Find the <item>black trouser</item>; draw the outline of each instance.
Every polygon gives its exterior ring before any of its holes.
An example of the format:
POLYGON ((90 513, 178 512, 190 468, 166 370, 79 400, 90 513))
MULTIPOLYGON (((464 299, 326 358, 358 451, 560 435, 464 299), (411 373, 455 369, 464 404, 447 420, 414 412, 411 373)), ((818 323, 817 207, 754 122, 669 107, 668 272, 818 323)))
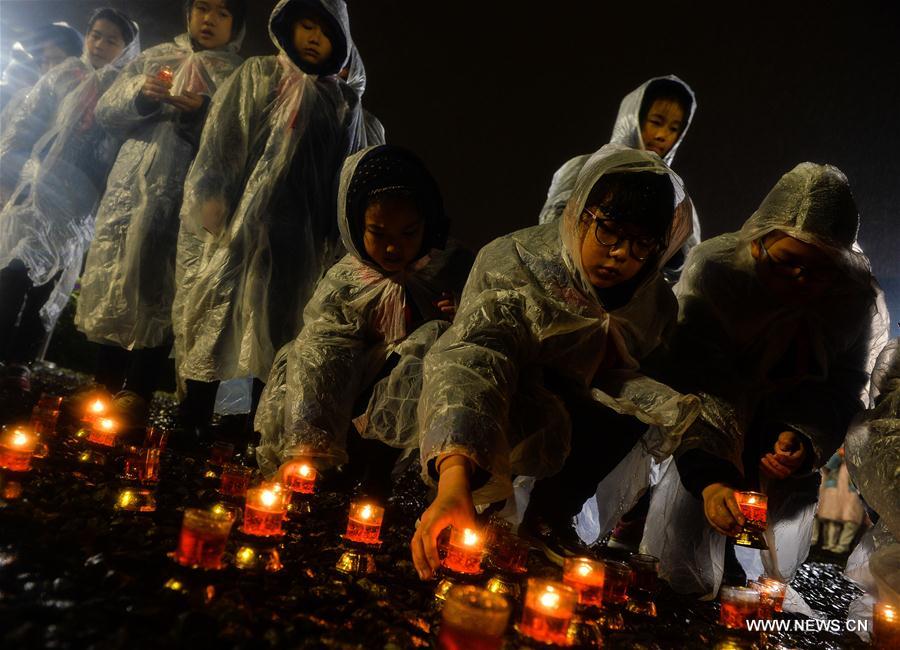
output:
POLYGON ((578 514, 587 500, 595 494, 598 485, 628 454, 648 427, 632 416, 622 415, 588 398, 564 398, 572 423, 571 450, 561 471, 551 477, 537 481, 531 495, 528 509, 530 514, 539 514, 547 518, 566 520, 578 514))
MULTIPOLYGON (((184 399, 178 404, 178 416, 181 427, 197 429, 204 431, 210 426, 214 413, 216 397, 220 383, 219 381, 207 382, 192 380, 186 380, 186 393, 184 399)), ((251 396, 251 409, 246 421, 245 434, 248 439, 253 433, 253 422, 265 384, 261 380, 254 378, 252 383, 251 396)))
POLYGON ((402 449, 392 447, 378 440, 363 438, 357 431, 355 426, 351 425, 347 434, 347 451, 349 459, 346 471, 349 478, 359 483, 361 493, 384 505, 392 491, 392 471, 402 453, 402 449))
POLYGON ((115 394, 124 389, 136 393, 149 402, 160 383, 160 378, 166 367, 171 344, 158 347, 137 349, 129 351, 115 345, 98 345, 97 364, 95 379, 98 383, 106 387, 110 393, 115 394))
POLYGON ((27 268, 21 260, 13 260, 8 266, 0 271, 0 355, 5 362, 20 363, 29 363, 35 360, 39 354, 48 333, 40 316, 40 311, 49 299, 61 275, 61 272, 44 285, 35 286, 29 277, 27 268))

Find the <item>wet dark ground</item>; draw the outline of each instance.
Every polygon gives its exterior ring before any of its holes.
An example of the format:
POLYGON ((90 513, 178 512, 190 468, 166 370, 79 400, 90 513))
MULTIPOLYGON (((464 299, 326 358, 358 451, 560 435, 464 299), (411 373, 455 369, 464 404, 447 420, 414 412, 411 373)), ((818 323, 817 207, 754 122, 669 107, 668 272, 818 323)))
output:
MULTIPOLYGON (((407 472, 398 481, 395 500, 386 516, 382 547, 376 556, 377 573, 367 578, 349 579, 333 568, 340 554, 348 500, 343 494, 323 491, 315 497, 312 513, 290 522, 279 552, 285 568, 277 573, 246 573, 231 567, 215 573, 183 570, 166 556, 176 545, 184 507, 217 503, 216 482, 203 477, 207 467, 203 454, 187 455, 168 450, 163 454, 156 513, 142 514, 118 511, 113 507, 124 482, 115 475, 121 464, 89 469, 77 460, 81 443, 60 433, 50 444, 51 452, 26 475, 4 477, 0 492, 0 648, 142 648, 146 647, 301 648, 433 648, 439 613, 433 603, 432 584, 419 582, 411 564, 407 544, 415 520, 428 498, 415 472, 407 472)), ((666 589, 658 596, 658 619, 626 618, 627 630, 606 635, 606 648, 713 648, 723 637, 717 625, 716 605, 678 596, 666 589)), ((841 568, 832 556, 805 564, 793 583, 810 605, 832 619, 845 619, 848 603, 860 592, 840 575, 841 568)), ((744 642, 772 648, 866 648, 856 636, 815 633, 743 638, 744 642)), ((33 393, 70 394, 85 377, 47 368, 37 374, 33 393)), ((529 565, 531 575, 558 576, 557 570, 533 553, 529 565)), ((154 404, 155 420, 171 417, 172 400, 158 399, 154 404)), ((510 631, 506 648, 527 647, 510 631)))

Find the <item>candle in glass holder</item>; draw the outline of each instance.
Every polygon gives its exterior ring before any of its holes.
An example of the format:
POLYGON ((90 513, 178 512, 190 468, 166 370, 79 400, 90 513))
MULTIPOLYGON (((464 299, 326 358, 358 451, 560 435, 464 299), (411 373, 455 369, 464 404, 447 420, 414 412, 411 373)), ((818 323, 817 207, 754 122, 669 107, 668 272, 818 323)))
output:
POLYGON ((755 590, 748 587, 722 586, 719 593, 720 607, 720 624, 729 629, 747 629, 747 620, 757 618, 760 602, 760 594, 755 590))
POLYGON ((89 434, 98 420, 107 416, 110 407, 106 399, 98 396, 90 399, 85 410, 85 413, 82 419, 83 425, 76 435, 79 437, 83 437, 89 434))
POLYGON ((129 447, 125 459, 123 477, 127 480, 150 484, 158 482, 159 478, 159 466, 160 450, 155 448, 147 448, 129 447))
POLYGON ((168 84, 172 83, 174 77, 174 73, 173 69, 169 66, 163 64, 158 71, 156 76, 158 80, 168 84))
POLYGON ((603 603, 604 579, 604 567, 602 563, 583 557, 566 559, 563 566, 563 582, 577 591, 579 604, 584 607, 601 607, 603 603))
POLYGON ((742 514, 746 520, 742 531, 735 539, 736 543, 743 546, 754 546, 759 547, 764 545, 761 535, 767 528, 767 496, 763 493, 734 491, 734 495, 742 514))
POLYGON ((443 567, 456 573, 470 575, 476 575, 481 573, 481 563, 484 552, 484 542, 480 535, 472 529, 452 527, 445 557, 442 562, 443 567))
POLYGON ((628 588, 631 580, 632 572, 631 568, 627 563, 610 560, 604 560, 603 565, 604 569, 603 600, 604 605, 620 606, 626 604, 628 600, 628 588))
POLYGON ((88 442, 106 447, 114 447, 117 442, 119 432, 117 423, 113 420, 109 418, 102 417, 95 420, 88 435, 88 442))
POLYGON ((315 483, 317 476, 316 470, 311 465, 303 463, 298 466, 292 466, 289 472, 285 477, 285 485, 293 492, 301 494, 314 494, 315 483))
POLYGON ((503 597, 487 590, 473 585, 454 586, 449 592, 444 605, 438 643, 439 650, 498 650, 502 647, 504 634, 507 626, 511 608, 509 602, 503 597))
POLYGON ((245 505, 242 532, 249 535, 266 537, 283 535, 282 522, 286 513, 283 497, 271 489, 256 488, 248 490, 245 505))
POLYGON ((893 605, 883 602, 875 603, 873 610, 873 640, 875 647, 881 650, 894 650, 900 647, 900 611, 893 605))
POLYGON ((530 546, 524 539, 512 533, 509 529, 495 524, 491 524, 488 546, 488 559, 491 566, 498 571, 510 576, 517 576, 527 574, 527 565, 530 546))
POLYGON ((787 586, 786 584, 775 579, 766 577, 761 577, 756 582, 754 588, 760 593, 761 601, 760 612, 768 608, 769 618, 772 612, 782 612, 787 586))
POLYGON ((648 616, 656 616, 656 607, 654 601, 655 596, 659 588, 658 579, 659 559, 652 555, 640 554, 634 554, 628 558, 628 563, 632 570, 632 577, 628 591, 629 599, 626 611, 633 613, 648 616))
POLYGON ((383 520, 384 508, 372 504, 361 502, 351 503, 348 524, 344 537, 347 541, 371 545, 380 544, 380 532, 383 520))
POLYGON ((220 481, 219 493, 226 496, 238 498, 243 497, 246 495, 253 472, 251 468, 238 465, 226 464, 223 468, 220 481))
POLYGON ((537 642, 564 646, 568 645, 568 631, 578 599, 578 592, 562 583, 534 578, 528 578, 522 617, 517 629, 521 634, 537 642))
POLYGON ((231 527, 235 519, 228 514, 218 513, 195 508, 189 508, 185 511, 178 548, 175 553, 175 559, 181 565, 204 569, 220 569, 223 565, 222 559, 231 527))
POLYGON ((224 465, 230 461, 234 454, 234 445, 230 443, 226 443, 221 441, 215 441, 210 448, 210 455, 209 464, 216 466, 220 466, 224 465))
POLYGON ((42 395, 32 412, 31 423, 36 435, 46 438, 55 434, 59 413, 63 397, 58 397, 42 395))
POLYGON ((156 449, 160 452, 165 450, 169 433, 168 430, 158 426, 151 426, 147 428, 144 443, 144 448, 149 449, 156 449))
POLYGON ((0 467, 14 472, 24 472, 31 469, 31 461, 38 444, 37 436, 25 429, 17 427, 11 430, 5 431, 0 435, 0 467))

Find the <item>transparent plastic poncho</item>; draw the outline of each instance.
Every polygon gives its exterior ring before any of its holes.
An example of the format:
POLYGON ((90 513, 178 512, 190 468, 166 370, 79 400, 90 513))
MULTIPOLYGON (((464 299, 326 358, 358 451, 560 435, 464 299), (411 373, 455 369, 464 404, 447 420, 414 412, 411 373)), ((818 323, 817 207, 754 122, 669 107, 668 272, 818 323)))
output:
POLYGON ((312 2, 283 0, 275 7, 270 22, 270 36, 280 51, 279 55, 248 59, 218 91, 212 103, 198 151, 185 183, 176 261, 176 291, 173 310, 177 370, 182 380, 215 381, 249 376, 267 378, 277 350, 300 333, 303 309, 325 269, 342 255, 335 221, 334 188, 343 158, 359 148, 364 125, 357 94, 337 76, 352 43, 345 3, 339 0, 312 2), (312 4, 328 14, 341 30, 345 56, 319 75, 305 73, 282 46, 292 36, 284 17, 293 4, 312 4))
POLYGON ((208 104, 218 88, 242 62, 238 53, 244 30, 218 50, 194 50, 189 32, 180 35, 173 41, 149 49, 127 67, 98 103, 96 113, 98 122, 123 143, 108 179, 106 191, 98 208, 94 237, 87 258, 76 315, 76 326, 93 342, 117 345, 126 349, 158 347, 170 343, 172 335, 171 316, 174 293, 175 253, 184 180, 196 150, 205 121, 207 104, 193 114, 185 113, 162 101, 149 111, 141 111, 138 102, 146 76, 155 76, 165 67, 173 72, 172 96, 189 91, 205 96, 208 104))
POLYGON ((490 477, 474 494, 477 503, 489 502, 510 496, 512 474, 540 477, 557 473, 568 454, 571 428, 562 400, 544 386, 543 374, 553 372, 617 412, 628 413, 665 431, 655 452, 663 458, 677 446, 680 435, 696 414, 696 399, 679 394, 639 373, 640 361, 660 344, 673 322, 676 308, 674 297, 659 272, 650 273, 625 306, 608 312, 602 305, 581 266, 581 243, 590 230, 580 215, 591 190, 604 173, 646 171, 669 176, 675 189, 674 221, 669 246, 660 259, 660 266, 677 251, 691 232, 691 217, 679 208, 687 199, 680 180, 656 155, 609 144, 596 153, 584 167, 561 221, 530 228, 499 238, 482 249, 472 270, 454 323, 425 357, 423 386, 418 411, 421 458, 425 480, 433 481, 433 461, 442 454, 458 453, 466 456, 490 477), (601 372, 608 348, 613 348, 620 362, 601 372))
MULTIPOLYGON (((367 258, 350 232, 361 229, 362 223, 352 222, 348 192, 355 172, 366 158, 386 148, 372 146, 348 158, 342 167, 338 197, 338 219, 347 256, 331 268, 319 283, 303 314, 305 325, 298 337, 279 351, 258 408, 254 427, 263 435, 256 455, 263 470, 271 474, 288 458, 301 455, 312 460, 321 470, 347 462, 346 434, 352 420, 363 413, 353 411, 360 394, 373 383, 391 353, 402 355, 428 345, 444 328, 429 322, 443 318, 435 304, 446 291, 458 301, 471 265, 471 256, 453 243, 432 250, 401 273, 388 274, 367 258), (409 299, 425 324, 411 332, 407 317, 409 299)), ((397 446, 415 446, 417 438, 398 443, 385 437, 384 442, 397 446)))
MULTIPOLYGON (((679 320, 660 370, 677 385, 698 392, 702 402, 701 418, 686 432, 676 455, 698 448, 721 458, 743 472, 744 437, 753 421, 777 423, 804 434, 812 446, 814 468, 826 462, 842 441, 850 420, 859 409, 876 355, 887 335, 886 314, 878 314, 879 292, 865 256, 853 249, 860 219, 846 177, 834 166, 802 163, 782 177, 741 230, 703 242, 692 251, 675 292, 679 300, 679 320), (839 270, 825 298, 805 305, 778 303, 759 281, 749 243, 777 229, 827 252, 839 270), (784 373, 781 363, 797 338, 810 343, 807 368, 784 373)), ((670 464, 654 493, 641 548, 661 558, 661 573, 677 590, 714 596, 722 579, 725 538, 706 525, 701 502, 684 489, 675 463, 670 464)), ((812 474, 769 483, 769 517, 776 553, 754 551, 740 558, 749 578, 763 570, 789 580, 807 555, 816 503, 817 482, 812 474)))
POLYGON ((92 237, 95 210, 120 143, 96 121, 94 111, 98 100, 114 81, 121 69, 140 53, 140 40, 138 34, 114 62, 95 71, 85 60, 71 57, 42 77, 25 99, 11 122, 4 130, 0 150, 2 161, 2 184, 15 183, 15 191, 0 215, 0 269, 17 259, 23 262, 34 285, 39 286, 59 277, 52 295, 40 312, 46 329, 50 331, 66 303, 80 273, 84 252, 92 237))

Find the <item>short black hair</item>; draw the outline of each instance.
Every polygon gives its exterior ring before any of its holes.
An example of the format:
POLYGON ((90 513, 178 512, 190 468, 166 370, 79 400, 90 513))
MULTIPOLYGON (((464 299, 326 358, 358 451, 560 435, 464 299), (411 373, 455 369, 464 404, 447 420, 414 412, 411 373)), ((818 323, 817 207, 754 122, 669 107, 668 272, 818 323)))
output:
POLYGON ((693 106, 693 99, 688 89, 681 83, 672 79, 657 79, 650 83, 644 93, 639 112, 639 122, 642 126, 646 119, 650 109, 656 100, 669 100, 674 101, 682 107, 685 115, 685 121, 689 117, 693 106))
POLYGON ((126 14, 112 7, 104 7, 96 10, 91 16, 88 23, 88 33, 92 29, 95 23, 99 20, 106 20, 116 25, 119 29, 126 45, 130 44, 137 35, 137 26, 126 14))
MULTIPOLYGON (((232 27, 231 40, 233 40, 244 26, 246 19, 247 11, 246 0, 225 0, 225 8, 231 13, 233 22, 232 27)), ((196 0, 185 0, 185 9, 189 16, 196 0)))
POLYGON ((272 29, 282 48, 296 65, 302 70, 310 74, 323 75, 338 74, 347 58, 349 53, 349 46, 342 27, 332 14, 327 11, 320 0, 297 0, 288 4, 278 16, 272 21, 272 29), (321 64, 315 66, 301 61, 294 50, 293 41, 288 35, 293 33, 294 24, 305 17, 316 17, 322 23, 332 45, 332 55, 328 60, 321 64))
POLYGON ((603 175, 596 183, 589 194, 585 207, 598 206, 607 217, 621 224, 631 224, 644 230, 664 248, 668 246, 675 210, 675 192, 669 175, 645 171, 640 172, 615 172, 603 175))
POLYGON ((42 56, 40 49, 50 44, 56 45, 69 56, 79 57, 83 50, 83 38, 75 29, 63 23, 53 23, 39 28, 22 41, 23 46, 29 54, 38 59, 42 56))

